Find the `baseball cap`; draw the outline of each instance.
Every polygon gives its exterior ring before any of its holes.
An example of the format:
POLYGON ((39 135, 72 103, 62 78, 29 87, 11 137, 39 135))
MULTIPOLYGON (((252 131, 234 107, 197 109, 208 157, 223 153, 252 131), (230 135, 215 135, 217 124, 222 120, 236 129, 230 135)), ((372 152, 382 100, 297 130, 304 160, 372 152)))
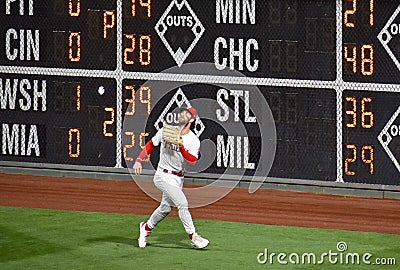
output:
POLYGON ((192 116, 191 119, 194 120, 196 119, 198 114, 197 115, 197 111, 194 107, 185 105, 181 107, 181 111, 184 110, 188 111, 192 116))

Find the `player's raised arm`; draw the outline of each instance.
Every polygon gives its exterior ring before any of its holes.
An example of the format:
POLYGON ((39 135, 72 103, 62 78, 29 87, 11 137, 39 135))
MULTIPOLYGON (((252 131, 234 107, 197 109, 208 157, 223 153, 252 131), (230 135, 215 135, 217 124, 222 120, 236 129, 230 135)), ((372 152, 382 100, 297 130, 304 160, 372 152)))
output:
POLYGON ((136 159, 136 161, 133 167, 134 171, 136 175, 140 175, 142 172, 142 166, 141 162, 155 149, 155 146, 152 140, 151 140, 147 142, 145 146, 140 153, 136 159))
POLYGON ((185 145, 181 145, 179 149, 182 154, 182 155, 187 162, 190 166, 194 166, 196 163, 198 159, 198 158, 190 153, 184 146, 185 145))

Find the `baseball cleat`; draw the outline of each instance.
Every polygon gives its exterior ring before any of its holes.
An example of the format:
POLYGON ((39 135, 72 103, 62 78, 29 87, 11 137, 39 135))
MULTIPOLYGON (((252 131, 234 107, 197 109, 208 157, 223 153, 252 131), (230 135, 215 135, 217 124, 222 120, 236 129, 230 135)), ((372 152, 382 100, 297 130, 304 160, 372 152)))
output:
POLYGON ((141 222, 140 225, 140 235, 138 239, 138 244, 140 248, 142 248, 146 247, 147 243, 147 239, 150 235, 151 231, 146 230, 146 222, 141 222))
POLYGON ((209 242, 210 241, 202 237, 196 233, 194 233, 191 240, 191 244, 195 247, 199 249, 202 249, 208 246, 209 242))

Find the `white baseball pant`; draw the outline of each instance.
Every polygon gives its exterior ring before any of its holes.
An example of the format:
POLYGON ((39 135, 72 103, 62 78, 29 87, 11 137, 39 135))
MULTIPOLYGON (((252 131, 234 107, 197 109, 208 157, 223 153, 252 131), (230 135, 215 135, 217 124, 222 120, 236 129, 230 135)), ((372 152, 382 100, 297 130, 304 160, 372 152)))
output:
POLYGON ((188 207, 188 202, 184 193, 182 189, 183 185, 183 177, 178 176, 167 173, 157 170, 153 180, 155 185, 162 193, 162 198, 161 202, 159 206, 152 214, 147 222, 148 226, 152 229, 167 216, 171 211, 174 204, 178 210, 179 217, 185 229, 186 233, 191 234, 195 232, 195 227, 190 213, 188 207))

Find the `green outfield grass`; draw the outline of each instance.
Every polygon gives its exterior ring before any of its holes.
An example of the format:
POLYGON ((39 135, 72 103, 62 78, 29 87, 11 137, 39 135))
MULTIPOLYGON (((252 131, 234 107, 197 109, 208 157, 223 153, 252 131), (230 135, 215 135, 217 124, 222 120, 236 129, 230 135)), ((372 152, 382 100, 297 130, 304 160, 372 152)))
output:
MULTIPOLYGON (((212 242, 206 250, 196 250, 192 248, 178 218, 167 218, 154 230, 149 242, 149 246, 144 249, 138 248, 136 239, 138 235, 138 223, 146 217, 140 216, 115 214, 63 211, 9 207, 0 207, 0 269, 155 269, 310 269, 399 269, 400 261, 400 235, 396 235, 290 227, 203 220, 194 220, 200 233, 212 242), (367 265, 361 262, 360 265, 345 265, 340 263, 340 256, 333 257, 339 260, 336 264, 330 263, 328 255, 324 257, 324 263, 317 265, 323 253, 339 253, 336 246, 339 241, 345 241, 349 249, 342 253, 344 263, 348 253, 359 253, 360 257, 367 252, 373 254, 369 261, 374 262, 377 257, 396 259, 396 265, 388 266, 367 265), (264 252, 266 247, 269 253, 287 253, 285 258, 281 257, 282 261, 287 261, 289 265, 280 265, 275 255, 272 264, 269 260, 264 264, 258 264, 257 255, 264 252), (313 257, 303 253, 314 253, 316 257, 316 264, 301 264, 302 256, 306 262, 313 257), (299 265, 290 263, 288 256, 295 262, 296 256, 295 252, 299 257, 299 265)), ((353 260, 348 255, 348 261, 353 260)), ((261 261, 266 258, 260 256, 261 261)))

